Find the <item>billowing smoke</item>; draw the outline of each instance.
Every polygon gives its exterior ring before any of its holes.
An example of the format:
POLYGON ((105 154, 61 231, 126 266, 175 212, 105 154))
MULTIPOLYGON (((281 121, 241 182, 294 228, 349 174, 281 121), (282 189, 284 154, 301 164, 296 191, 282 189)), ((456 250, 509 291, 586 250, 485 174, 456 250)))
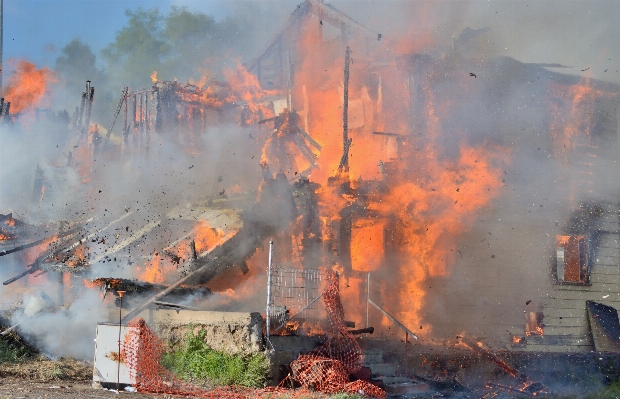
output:
MULTIPOLYGON (((329 227, 336 237, 343 214, 368 211, 368 219, 381 219, 396 238, 381 267, 372 271, 377 279, 373 291, 392 312, 429 339, 451 337, 465 330, 479 336, 497 335, 496 324, 522 326, 524 310, 539 309, 542 291, 550 284, 550 254, 573 209, 583 201, 609 201, 619 188, 605 177, 615 168, 618 88, 618 49, 615 18, 620 12, 615 2, 536 3, 454 2, 365 2, 335 1, 333 5, 377 34, 353 45, 350 86, 350 176, 353 188, 369 198, 368 203, 348 193, 331 193, 326 183, 339 173, 342 152, 343 46, 318 16, 300 28, 298 59, 288 53, 281 79, 263 78, 263 89, 278 92, 269 101, 292 105, 299 113, 299 122, 323 148, 308 147, 318 160, 282 144, 263 147, 267 138, 274 138, 271 122, 247 126, 243 117, 226 115, 199 128, 189 122, 209 119, 176 106, 181 125, 150 135, 149 142, 138 136, 140 127, 122 134, 126 109, 121 108, 111 140, 102 148, 122 88, 150 90, 155 82, 178 80, 199 89, 224 90, 212 82, 225 80, 225 71, 245 62, 249 70, 254 60, 297 9, 297 2, 222 2, 231 17, 219 19, 186 9, 128 11, 128 24, 101 55, 108 68, 102 69, 86 44, 73 40, 57 63, 59 80, 47 104, 62 105, 68 114, 40 110, 38 117, 26 107, 16 123, 0 125, 0 210, 11 209, 21 218, 35 224, 63 220, 80 223, 91 267, 76 280, 110 277, 140 280, 162 285, 174 282, 191 254, 189 243, 201 215, 196 204, 215 206, 230 198, 247 208, 264 193, 264 157, 280 179, 295 181, 301 176, 322 185, 316 228, 329 227), (96 88, 91 124, 82 132, 68 133, 69 117, 75 114, 85 78, 96 88), (574 152, 573 144, 596 145, 596 162, 587 165, 591 151, 574 152), (192 33, 181 30, 182 21, 193 21, 206 30, 192 33), (143 29, 149 41, 131 42, 133 28, 143 29), (85 67, 74 70, 76 53, 85 67), (94 77, 76 75, 82 70, 90 70, 94 77), (384 136, 380 144, 370 127, 384 136), (185 252, 171 250, 186 244, 185 252), (408 155, 399 160, 398 148, 408 155), (312 34, 322 25, 322 36, 312 34)), ((113 320, 117 308, 101 306, 101 295, 89 287, 64 296, 66 308, 50 313, 34 284, 50 295, 58 284, 56 271, 26 278, 2 294, 11 301, 23 301, 26 311, 11 320, 50 356, 91 357, 95 322, 113 320), (70 331, 72 346, 61 340, 70 331)), ((178 303, 210 309, 262 309, 266 253, 262 247, 248 261, 249 275, 238 263, 209 283, 214 296, 189 295, 178 303)), ((345 272, 343 295, 354 320, 362 322, 363 271, 320 254, 313 254, 328 267, 345 272)), ((19 273, 34 260, 14 255, 1 258, 5 279, 19 273)), ((289 222, 291 209, 262 207, 260 222, 289 222)), ((253 123, 276 115, 259 113, 260 106, 239 96, 238 106, 252 114, 253 123)), ((323 231, 324 245, 312 247, 315 234, 304 243, 318 253, 334 243, 323 231)), ((218 239, 228 235, 227 221, 207 232, 218 239)), ((388 324, 382 318, 372 316, 376 325, 388 324)), ((149 295, 133 298, 134 305, 149 295)))

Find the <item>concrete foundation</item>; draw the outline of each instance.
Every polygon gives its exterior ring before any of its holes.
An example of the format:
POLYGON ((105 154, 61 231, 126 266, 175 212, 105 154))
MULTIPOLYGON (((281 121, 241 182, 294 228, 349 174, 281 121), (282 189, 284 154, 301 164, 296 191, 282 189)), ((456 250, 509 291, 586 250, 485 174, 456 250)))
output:
POLYGON ((143 316, 149 326, 168 347, 174 349, 182 345, 187 334, 191 331, 196 335, 201 331, 205 331, 204 341, 211 348, 231 354, 244 353, 255 353, 263 350, 263 319, 259 312, 248 313, 240 312, 195 311, 189 310, 161 310, 149 310, 143 316))

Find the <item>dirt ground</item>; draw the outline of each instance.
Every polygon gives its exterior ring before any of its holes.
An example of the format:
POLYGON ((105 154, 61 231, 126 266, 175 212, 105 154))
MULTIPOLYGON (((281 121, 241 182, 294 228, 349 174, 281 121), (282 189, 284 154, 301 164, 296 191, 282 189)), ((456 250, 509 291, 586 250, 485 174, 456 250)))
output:
MULTIPOLYGON (((67 398, 71 399, 84 398, 119 398, 115 392, 92 388, 92 365, 71 359, 61 359, 54 361, 42 357, 15 363, 0 363, 0 399, 12 399, 31 398, 35 399, 52 398, 67 398)), ((121 392, 120 395, 133 398, 166 399, 171 397, 161 395, 121 392)))
MULTIPOLYGON (((0 399, 20 399, 25 398, 41 399, 48 398, 52 399, 57 398, 59 399, 64 398, 72 399, 85 398, 118 398, 119 396, 115 392, 92 389, 90 381, 63 381, 41 382, 12 378, 4 378, 0 383, 0 399)), ((163 399, 172 398, 168 396, 140 393, 131 393, 121 392, 120 396, 130 398, 146 398, 153 399, 158 398, 163 399)))

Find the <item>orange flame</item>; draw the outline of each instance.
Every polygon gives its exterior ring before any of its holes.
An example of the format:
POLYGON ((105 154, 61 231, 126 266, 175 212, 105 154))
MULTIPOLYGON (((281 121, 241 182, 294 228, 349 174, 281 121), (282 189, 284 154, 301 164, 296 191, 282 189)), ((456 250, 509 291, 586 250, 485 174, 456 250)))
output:
POLYGON ((554 152, 556 157, 566 163, 568 155, 578 145, 588 144, 591 134, 592 122, 594 115, 595 102, 600 98, 607 96, 614 96, 618 94, 608 93, 592 88, 590 78, 583 78, 580 84, 571 85, 551 84, 551 96, 550 100, 551 116, 549 130, 554 140, 554 152))
POLYGON ((16 112, 20 112, 26 109, 35 107, 41 102, 49 84, 57 81, 54 72, 47 67, 39 69, 31 62, 24 60, 14 61, 8 61, 15 66, 15 70, 10 78, 4 94, 6 100, 11 102, 11 107, 10 111, 16 112))
MULTIPOLYGON (((161 253, 155 252, 150 261, 144 264, 144 269, 139 277, 140 280, 156 284, 160 284, 165 282, 166 278, 174 275, 179 264, 191 260, 193 256, 191 245, 191 240, 187 239, 179 242, 176 246, 165 250, 161 253)), ((193 239, 195 244, 196 256, 202 252, 210 249, 218 243, 221 238, 225 235, 221 230, 215 229, 209 226, 206 221, 201 220, 194 229, 193 234, 193 239)))

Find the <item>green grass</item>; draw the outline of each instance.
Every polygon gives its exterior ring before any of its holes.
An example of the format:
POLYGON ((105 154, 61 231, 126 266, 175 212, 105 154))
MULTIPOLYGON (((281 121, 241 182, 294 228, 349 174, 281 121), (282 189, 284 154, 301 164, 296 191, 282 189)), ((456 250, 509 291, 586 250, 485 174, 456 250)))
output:
POLYGON ((217 386, 230 385, 238 385, 248 387, 261 387, 265 386, 269 368, 268 358, 261 353, 230 355, 224 352, 215 350, 206 345, 204 341, 205 332, 201 331, 197 336, 190 331, 186 336, 184 346, 180 350, 167 352, 163 357, 162 364, 180 378, 193 381, 204 381, 217 386))
POLYGON ((32 354, 32 350, 25 345, 10 339, 5 339, 3 336, 0 340, 0 363, 11 362, 16 362, 25 358, 32 354))
POLYGON ((605 387, 599 391, 592 394, 587 395, 584 399, 620 399, 620 378, 613 383, 605 387))

